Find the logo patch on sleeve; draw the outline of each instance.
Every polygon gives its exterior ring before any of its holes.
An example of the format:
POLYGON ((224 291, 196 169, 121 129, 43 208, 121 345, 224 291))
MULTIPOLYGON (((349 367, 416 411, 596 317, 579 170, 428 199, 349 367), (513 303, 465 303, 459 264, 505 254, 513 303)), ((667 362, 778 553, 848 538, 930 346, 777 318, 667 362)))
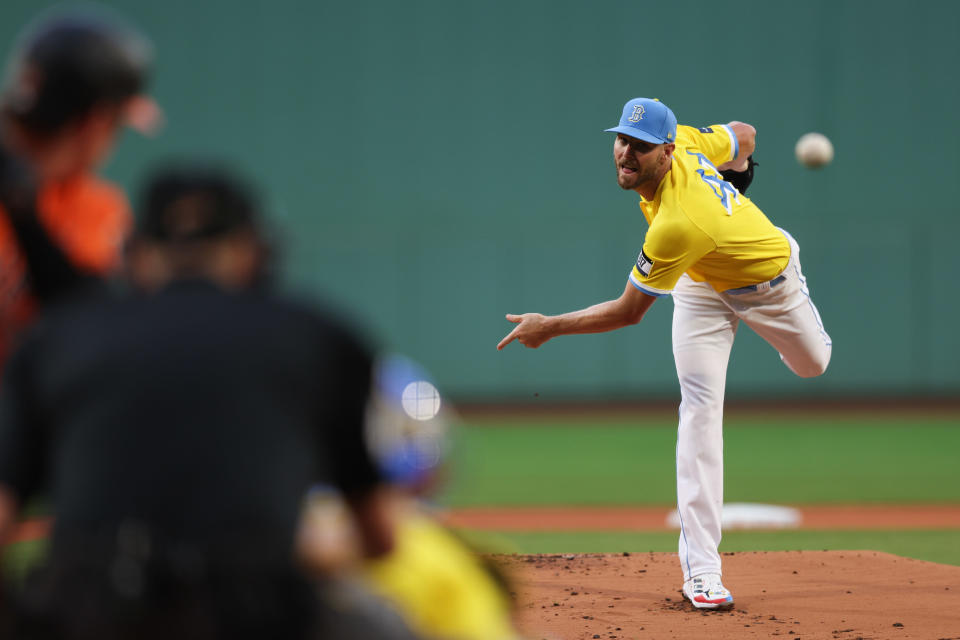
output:
POLYGON ((641 249, 641 252, 637 259, 636 266, 641 275, 648 278, 654 263, 641 249))
POLYGON ((698 128, 698 131, 702 133, 713 133, 713 129, 710 127, 700 127, 702 128, 698 128))

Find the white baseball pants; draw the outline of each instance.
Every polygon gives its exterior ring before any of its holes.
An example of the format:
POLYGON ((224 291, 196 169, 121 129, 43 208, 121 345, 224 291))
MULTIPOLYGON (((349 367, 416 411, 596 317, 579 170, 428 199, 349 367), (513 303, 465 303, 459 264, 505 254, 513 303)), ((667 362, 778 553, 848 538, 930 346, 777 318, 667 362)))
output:
POLYGON ((685 581, 705 573, 721 573, 721 561, 718 549, 721 538, 721 519, 723 500, 723 451, 722 420, 726 375, 729 356, 739 322, 743 321, 777 350, 786 366, 801 377, 813 377, 825 372, 831 356, 831 341, 824 329, 819 314, 812 301, 801 271, 798 244, 784 231, 792 249, 789 263, 781 274, 785 279, 771 287, 769 282, 757 285, 757 290, 737 293, 718 293, 709 284, 696 282, 684 274, 673 292, 674 308, 672 336, 675 361, 681 389, 677 451, 677 490, 680 521, 679 555, 685 581))

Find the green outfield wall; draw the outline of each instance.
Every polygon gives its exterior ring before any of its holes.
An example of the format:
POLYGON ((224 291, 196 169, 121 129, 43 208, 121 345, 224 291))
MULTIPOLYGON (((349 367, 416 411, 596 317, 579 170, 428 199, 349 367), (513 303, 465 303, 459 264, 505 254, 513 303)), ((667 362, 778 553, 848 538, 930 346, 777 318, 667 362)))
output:
MULTIPOLYGON (((609 134, 625 101, 639 95, 660 97, 684 123, 702 126, 737 119, 757 126, 759 168, 749 195, 770 217, 800 240, 804 270, 835 346, 831 369, 821 379, 800 381, 783 367, 773 350, 743 327, 734 350, 727 389, 739 398, 960 392, 958 197, 960 3, 818 0, 808 2, 486 1, 329 2, 134 0, 115 4, 153 37, 159 54, 154 93, 167 113, 167 129, 153 142, 127 134, 105 173, 133 188, 152 161, 172 155, 225 157, 263 185, 287 259, 287 283, 333 299, 358 316, 384 345, 418 358, 451 394, 474 399, 641 398, 677 395, 670 344, 671 300, 658 301, 641 325, 610 334, 561 338, 534 352, 514 345, 499 354, 494 346, 509 328, 504 312, 562 312, 620 295, 647 229, 634 195, 616 187, 609 134), (793 158, 794 141, 807 131, 823 131, 836 145, 836 161, 821 171, 802 170, 793 158)), ((43 3, 25 0, 2 0, 0 35, 7 51, 17 30, 43 3)))

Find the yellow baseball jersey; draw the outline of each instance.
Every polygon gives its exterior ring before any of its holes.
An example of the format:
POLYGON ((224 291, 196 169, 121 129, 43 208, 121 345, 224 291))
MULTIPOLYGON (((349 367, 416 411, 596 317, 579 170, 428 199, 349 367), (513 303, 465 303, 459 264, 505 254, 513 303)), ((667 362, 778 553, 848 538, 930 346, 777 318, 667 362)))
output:
POLYGON ((679 125, 671 168, 662 181, 652 201, 641 200, 640 206, 649 225, 641 252, 630 274, 630 282, 642 292, 660 297, 670 293, 684 272, 696 281, 709 283, 718 292, 764 282, 775 278, 787 265, 791 249, 786 238, 752 201, 723 179, 715 167, 735 158, 738 152, 737 138, 729 126, 721 125, 699 128, 679 125))
POLYGON ((413 513, 402 517, 397 527, 395 549, 385 557, 369 560, 365 571, 373 589, 395 605, 413 630, 429 638, 443 638, 447 640, 513 640, 519 637, 512 627, 510 598, 483 566, 477 555, 450 532, 429 517, 413 513))

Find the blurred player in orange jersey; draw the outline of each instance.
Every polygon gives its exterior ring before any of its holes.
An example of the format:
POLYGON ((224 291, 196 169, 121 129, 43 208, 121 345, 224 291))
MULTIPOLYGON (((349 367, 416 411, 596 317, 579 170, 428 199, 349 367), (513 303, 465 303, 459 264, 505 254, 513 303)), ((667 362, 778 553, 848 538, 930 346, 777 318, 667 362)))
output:
POLYGON ((89 11, 49 15, 25 32, 13 54, 0 96, 0 365, 4 362, 17 334, 29 323, 39 307, 91 279, 104 276, 118 265, 121 246, 130 226, 129 204, 122 191, 94 174, 109 154, 121 127, 127 123, 145 133, 154 132, 161 116, 155 104, 142 94, 153 52, 145 38, 113 17, 89 11))

